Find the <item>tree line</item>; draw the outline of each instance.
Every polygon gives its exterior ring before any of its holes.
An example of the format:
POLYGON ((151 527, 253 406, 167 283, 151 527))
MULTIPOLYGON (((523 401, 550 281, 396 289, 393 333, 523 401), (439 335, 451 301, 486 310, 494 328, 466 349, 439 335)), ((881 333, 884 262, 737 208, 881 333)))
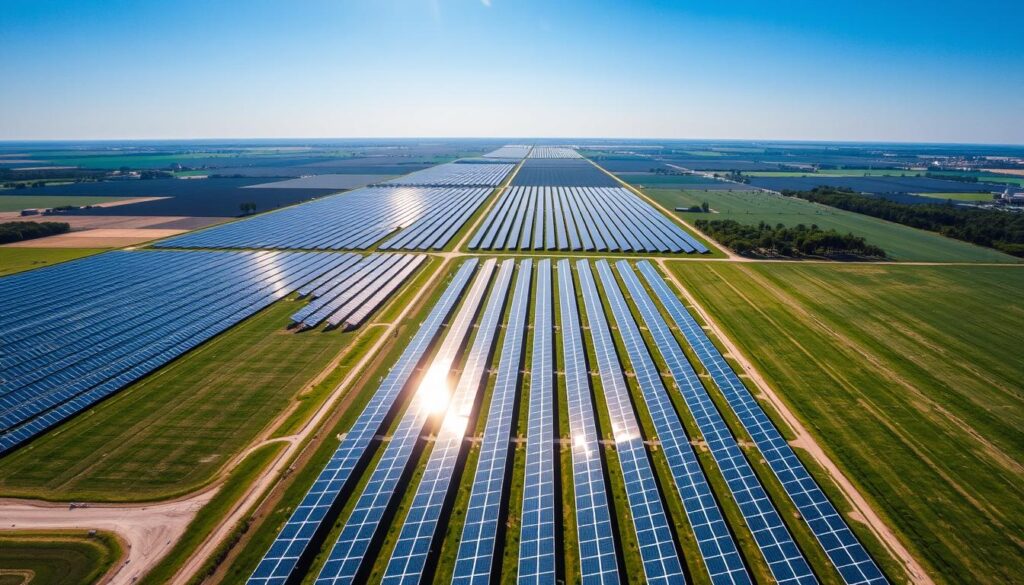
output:
POLYGON ((881 259, 886 257, 885 251, 879 247, 867 243, 864 238, 849 233, 843 234, 833 229, 825 230, 816 225, 807 226, 802 224, 789 228, 780 223, 773 227, 762 221, 757 225, 742 224, 733 220, 700 220, 695 221, 696 227, 740 255, 770 257, 790 257, 795 258, 812 256, 838 259, 851 258, 864 258, 881 259))
POLYGON ((70 224, 61 222, 6 222, 0 224, 0 244, 15 242, 64 233, 70 231, 70 224))
POLYGON ((871 197, 855 193, 851 190, 827 187, 821 187, 806 191, 783 191, 784 195, 797 197, 811 201, 913 227, 939 233, 945 236, 996 249, 1012 255, 1024 257, 1024 214, 1001 210, 959 206, 950 202, 918 204, 899 203, 879 197, 871 197))

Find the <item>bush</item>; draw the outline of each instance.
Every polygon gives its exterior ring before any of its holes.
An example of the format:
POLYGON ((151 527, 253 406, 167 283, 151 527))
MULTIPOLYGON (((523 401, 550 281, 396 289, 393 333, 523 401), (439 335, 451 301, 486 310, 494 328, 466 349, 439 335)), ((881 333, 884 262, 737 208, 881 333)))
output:
POLYGON ((70 231, 69 223, 55 222, 7 222, 5 223, 0 223, 0 244, 28 240, 63 233, 70 231))

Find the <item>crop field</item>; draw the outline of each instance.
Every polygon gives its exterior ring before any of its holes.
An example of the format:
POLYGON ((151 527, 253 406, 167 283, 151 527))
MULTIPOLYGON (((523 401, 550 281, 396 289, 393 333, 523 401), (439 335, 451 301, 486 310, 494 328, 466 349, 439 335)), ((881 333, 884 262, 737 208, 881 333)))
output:
POLYGON ((1024 304, 1015 292, 1024 286, 1024 270, 1016 267, 958 267, 678 263, 671 269, 733 339, 830 453, 945 583, 1012 582, 1021 575, 1019 535, 1024 528, 1022 456, 1024 452, 1024 402, 1019 392, 1024 370, 1016 352, 1024 341, 1024 304))
POLYGON ((21 585, 30 583, 40 585, 87 585, 95 582, 112 567, 121 555, 121 548, 116 539, 107 534, 101 533, 91 537, 84 532, 38 532, 4 531, 0 533, 0 585, 21 585))
POLYGON ((746 172, 742 174, 752 177, 784 178, 789 177, 807 177, 811 178, 822 177, 873 177, 877 176, 894 177, 918 177, 923 175, 924 171, 914 171, 901 169, 885 168, 883 169, 824 169, 816 172, 796 171, 754 171, 746 172))
POLYGON ((1019 260, 997 251, 944 237, 940 235, 797 199, 753 191, 713 191, 646 189, 645 193, 670 209, 680 206, 687 207, 707 201, 714 214, 684 212, 679 215, 687 220, 706 219, 712 220, 731 219, 746 224, 756 224, 763 221, 772 225, 779 223, 789 226, 815 224, 824 229, 833 228, 843 233, 851 232, 867 239, 868 243, 880 246, 894 259, 905 261, 986 262, 1013 263, 1019 260))
MULTIPOLYGON (((78 206, 93 205, 100 203, 105 203, 127 199, 127 197, 101 197, 49 196, 33 196, 9 195, 0 189, 0 212, 18 211, 33 208, 42 209, 70 205, 78 206)), ((54 218, 38 217, 38 221, 52 221, 54 218)))
POLYGON ((67 248, 32 248, 0 246, 0 276, 43 267, 107 251, 103 249, 67 248))

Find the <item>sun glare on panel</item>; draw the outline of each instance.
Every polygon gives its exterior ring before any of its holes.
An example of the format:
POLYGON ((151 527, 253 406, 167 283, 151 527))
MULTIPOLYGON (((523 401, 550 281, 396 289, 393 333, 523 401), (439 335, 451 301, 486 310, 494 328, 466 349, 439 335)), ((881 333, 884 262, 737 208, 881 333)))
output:
POLYGON ((431 367, 420 384, 418 391, 421 400, 430 413, 435 414, 444 412, 447 408, 450 397, 450 392, 448 380, 448 372, 446 368, 431 367))

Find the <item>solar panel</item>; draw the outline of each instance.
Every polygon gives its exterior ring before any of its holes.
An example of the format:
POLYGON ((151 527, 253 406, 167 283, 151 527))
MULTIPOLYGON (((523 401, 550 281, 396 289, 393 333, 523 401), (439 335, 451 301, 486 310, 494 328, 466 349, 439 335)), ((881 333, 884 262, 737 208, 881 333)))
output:
POLYGON ((472 164, 466 164, 446 163, 404 175, 384 182, 383 185, 440 186, 497 186, 514 167, 513 164, 492 163, 472 164))
POLYGON ((477 400, 493 355, 493 349, 502 317, 515 262, 509 258, 502 263, 457 385, 449 403, 419 484, 386 568, 382 583, 386 585, 414 584, 419 582, 424 570, 445 501, 454 497, 450 490, 457 463, 477 400))
POLYGON ((467 338, 495 266, 495 259, 490 259, 484 262, 462 306, 451 324, 441 346, 423 377, 411 401, 356 503, 317 578, 317 582, 336 584, 353 582, 359 573, 366 555, 377 536, 377 531, 393 501, 400 480, 408 467, 415 446, 427 421, 436 410, 446 408, 450 395, 449 379, 451 367, 467 338))
POLYGON ((523 342, 529 305, 532 260, 524 260, 520 264, 513 300, 500 355, 497 377, 493 388, 476 470, 474 476, 464 525, 456 558, 452 583, 462 585, 490 583, 494 569, 493 563, 503 500, 505 493, 504 479, 508 468, 509 443, 518 394, 520 371, 522 366, 523 342))
POLYGON ((651 264, 645 261, 638 264, 640 270, 722 393, 726 400, 793 502, 800 514, 845 582, 849 584, 873 584, 888 583, 885 577, 764 411, 746 388, 707 335, 669 288, 651 264))
POLYGON ((618 584, 619 580, 616 552, 603 466, 591 399, 589 378, 581 334, 575 290, 570 263, 566 258, 558 261, 558 286, 560 323, 569 424, 572 449, 574 498, 580 570, 583 583, 618 584))
MULTIPOLYGON (((682 424, 676 412, 656 366, 606 261, 600 260, 597 265, 608 302, 611 308, 624 346, 628 354, 646 405, 671 472, 677 493, 681 499, 706 570, 713 584, 744 584, 752 582, 739 552, 682 424)), ((651 325, 651 321, 660 317, 644 297, 645 293, 633 274, 628 263, 623 261, 617 264, 630 294, 636 302, 657 346, 665 353, 678 346, 668 330, 651 325)))
POLYGON ((349 488, 353 470, 368 457, 367 452, 371 440, 378 432, 402 391, 410 382, 424 357, 440 333, 442 325, 454 309, 477 265, 476 259, 470 259, 463 264, 360 415, 346 434, 338 448, 282 529, 248 581, 251 585, 283 585, 291 579, 299 565, 309 561, 317 548, 315 540, 322 538, 338 513, 343 491, 349 488))
POLYGON ((587 260, 579 260, 576 265, 588 318, 589 328, 599 371, 622 476, 647 583, 659 584, 684 583, 685 579, 668 518, 663 505, 653 470, 648 459, 642 433, 631 405, 629 392, 616 352, 599 293, 587 260))
POLYGON ((555 452, 554 441, 556 437, 554 425, 553 398, 554 364, 551 271, 551 260, 543 259, 538 262, 533 331, 526 454, 525 463, 518 572, 518 585, 537 585, 554 583, 557 569, 556 551, 555 452))

